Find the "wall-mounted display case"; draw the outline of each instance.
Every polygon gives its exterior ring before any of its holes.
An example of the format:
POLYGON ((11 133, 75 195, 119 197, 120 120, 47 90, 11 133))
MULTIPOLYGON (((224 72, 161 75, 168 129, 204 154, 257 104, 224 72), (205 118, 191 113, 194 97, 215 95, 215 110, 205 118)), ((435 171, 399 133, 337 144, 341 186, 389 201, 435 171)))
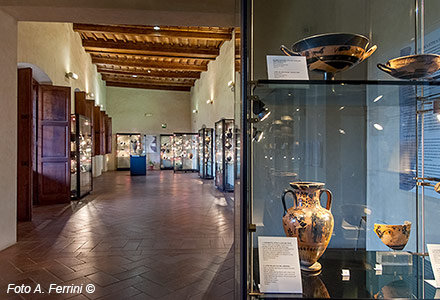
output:
POLYGON ((173 135, 171 134, 161 134, 160 137, 160 169, 163 170, 170 170, 174 169, 174 164, 173 143, 173 135))
POLYGON ((143 151, 142 137, 140 133, 117 133, 116 138, 116 150, 117 170, 130 170, 130 156, 133 155, 138 156, 142 155, 143 151))
POLYGON ((223 119, 215 123, 215 185, 221 190, 229 192, 234 191, 234 179, 235 181, 234 172, 235 157, 234 124, 234 120, 230 119, 223 119))
POLYGON ((440 19, 436 13, 440 7, 439 1, 305 1, 276 1, 246 1, 245 26, 241 34, 246 35, 242 62, 244 74, 243 89, 246 95, 241 116, 243 129, 240 198, 234 200, 241 205, 242 236, 236 242, 244 242, 242 257, 244 297, 251 299, 278 298, 388 298, 437 298, 440 291, 426 281, 434 278, 427 244, 440 244, 437 216, 440 209, 440 199, 438 140, 440 136, 439 69, 439 47, 440 19), (260 256, 258 238, 269 236, 297 238, 303 291, 300 295, 264 292, 261 288, 260 256), (270 80, 281 73, 268 74, 267 55, 304 55, 309 80, 270 80))
POLYGON ((198 170, 198 133, 174 133, 173 138, 174 167, 174 171, 197 172, 198 170))
POLYGON ((76 114, 71 116, 71 194, 72 198, 79 199, 91 192, 93 188, 92 167, 92 150, 93 146, 92 141, 92 127, 90 119, 84 116, 76 114))
POLYGON ((214 130, 211 128, 203 128, 199 130, 199 155, 198 153, 199 176, 203 179, 214 179, 214 163, 213 154, 214 134, 214 130))

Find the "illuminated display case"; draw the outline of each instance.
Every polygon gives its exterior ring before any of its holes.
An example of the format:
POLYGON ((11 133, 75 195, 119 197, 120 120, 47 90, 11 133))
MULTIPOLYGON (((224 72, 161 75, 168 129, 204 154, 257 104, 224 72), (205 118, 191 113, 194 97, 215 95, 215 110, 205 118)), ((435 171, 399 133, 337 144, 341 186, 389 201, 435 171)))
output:
POLYGON ((243 295, 249 299, 298 298, 376 299, 410 298, 429 299, 439 298, 440 291, 426 281, 434 279, 427 244, 440 244, 438 216, 440 209, 440 99, 439 62, 440 28, 440 1, 361 1, 301 1, 246 1, 245 26, 240 33, 246 36, 242 61, 244 99, 240 118, 242 127, 240 196, 242 229, 240 241, 246 245, 241 249, 243 273, 243 295), (303 294, 270 293, 262 291, 261 278, 268 273, 260 273, 259 258, 268 252, 259 253, 258 237, 287 237, 298 238, 303 294), (293 75, 284 70, 268 73, 267 55, 303 55, 307 72, 309 79, 286 80, 293 75))
POLYGON ((143 147, 142 138, 141 134, 137 133, 117 133, 116 138, 116 152, 117 170, 130 170, 130 156, 132 155, 137 156, 141 156, 143 152, 143 147))
POLYGON ((199 176, 203 179, 214 179, 214 171, 213 148, 214 143, 213 138, 214 130, 211 128, 203 128, 199 130, 199 149, 198 147, 199 153, 198 157, 199 163, 199 176))
POLYGON ((173 170, 174 168, 174 164, 173 143, 173 135, 171 134, 161 134, 160 137, 160 169, 163 170, 173 170))
POLYGON ((221 190, 231 192, 234 190, 234 165, 235 161, 234 120, 230 119, 223 119, 215 123, 215 185, 221 190))
POLYGON ((93 188, 92 165, 92 125, 89 118, 81 115, 72 115, 71 118, 71 196, 75 199, 79 199, 91 192, 93 188))
POLYGON ((175 172, 179 171, 190 172, 198 172, 198 133, 174 133, 173 138, 174 169, 175 172))

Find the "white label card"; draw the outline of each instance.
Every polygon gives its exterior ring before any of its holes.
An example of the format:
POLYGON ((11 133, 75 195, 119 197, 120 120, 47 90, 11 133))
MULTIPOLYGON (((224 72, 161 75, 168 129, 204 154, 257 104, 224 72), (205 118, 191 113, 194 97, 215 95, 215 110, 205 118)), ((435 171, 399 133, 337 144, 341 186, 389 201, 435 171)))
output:
POLYGON ((306 57, 302 56, 275 56, 267 55, 267 60, 268 80, 309 80, 309 77, 306 60, 306 57))
POLYGON ((440 287, 440 244, 427 244, 428 251, 434 275, 435 281, 435 287, 440 287))
POLYGON ((297 239, 290 237, 260 237, 258 239, 259 262, 260 280, 260 290, 264 293, 302 293, 302 284, 297 239))

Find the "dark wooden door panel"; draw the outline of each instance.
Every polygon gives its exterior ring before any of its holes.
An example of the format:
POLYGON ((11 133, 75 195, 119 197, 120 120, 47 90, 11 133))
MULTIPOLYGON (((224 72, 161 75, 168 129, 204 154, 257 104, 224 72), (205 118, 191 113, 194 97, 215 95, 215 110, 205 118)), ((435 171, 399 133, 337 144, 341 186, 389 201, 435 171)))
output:
POLYGON ((38 152, 39 204, 46 204, 65 203, 70 201, 70 115, 70 87, 40 86, 39 93, 38 110, 39 114, 38 129, 39 134, 38 141, 38 152))
POLYGON ((32 218, 32 206, 33 184, 33 162, 34 144, 33 140, 35 137, 33 133, 33 101, 32 68, 18 69, 18 113, 17 136, 17 221, 30 221, 32 218))
POLYGON ((40 127, 42 127, 41 131, 42 147, 42 158, 64 158, 69 156, 69 148, 64 147, 67 143, 69 137, 69 133, 65 125, 51 124, 54 122, 46 123, 40 127))
POLYGON ((81 115, 86 116, 86 93, 84 92, 75 92, 75 113, 81 115))
POLYGON ((105 154, 101 152, 101 125, 101 118, 100 107, 98 106, 94 106, 94 117, 93 121, 94 133, 94 154, 96 155, 100 155, 105 154))

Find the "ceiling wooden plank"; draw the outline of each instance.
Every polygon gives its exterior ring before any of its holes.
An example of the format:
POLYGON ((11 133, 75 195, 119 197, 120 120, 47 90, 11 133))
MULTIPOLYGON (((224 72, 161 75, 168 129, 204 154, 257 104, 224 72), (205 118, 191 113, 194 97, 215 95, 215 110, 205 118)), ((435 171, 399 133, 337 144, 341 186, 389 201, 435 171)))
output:
POLYGON ((207 71, 207 66, 203 65, 195 65, 180 63, 155 61, 139 59, 126 59, 108 58, 104 58, 92 57, 92 63, 97 64, 125 66, 140 67, 152 69, 168 69, 173 70, 196 71, 207 71))
POLYGON ((155 59, 159 58, 170 59, 168 58, 177 59, 186 59, 197 60, 200 62, 208 64, 209 62, 214 59, 208 58, 197 58, 186 56, 183 54, 178 56, 168 57, 170 56, 165 56, 161 54, 153 55, 131 54, 124 53, 120 52, 116 52, 112 51, 113 52, 99 51, 93 51, 85 49, 89 54, 96 57, 97 56, 101 57, 102 56, 117 56, 115 55, 122 56, 127 56, 127 55, 140 57, 144 59, 155 59))
POLYGON ((151 77, 155 77, 176 78, 187 78, 200 79, 200 72, 191 71, 183 72, 158 71, 158 70, 147 70, 122 70, 124 69, 119 70, 109 69, 111 68, 98 67, 97 70, 100 73, 104 74, 127 75, 131 75, 151 77))
POLYGON ((121 77, 110 75, 103 75, 102 78, 103 80, 113 82, 120 82, 141 84, 162 85, 184 86, 193 86, 195 81, 191 80, 192 81, 177 81, 168 79, 161 79, 155 78, 157 79, 135 77, 137 78, 129 77, 121 77))
POLYGON ((106 41, 102 40, 83 40, 82 42, 86 51, 97 51, 113 53, 135 54, 150 55, 157 55, 169 57, 180 57, 203 58, 215 59, 219 54, 219 49, 212 47, 208 48, 202 47, 194 47, 174 45, 170 44, 127 42, 106 41))
POLYGON ((99 32, 105 34, 121 34, 144 35, 155 37, 185 38, 221 41, 230 40, 232 37, 232 29, 227 28, 220 30, 211 29, 211 31, 191 29, 181 29, 173 27, 169 28, 163 26, 160 30, 156 30, 151 26, 133 26, 119 25, 115 26, 109 25, 81 24, 74 23, 73 26, 73 30, 79 32, 99 32))
POLYGON ((141 84, 129 83, 113 82, 107 81, 105 86, 118 87, 132 88, 149 89, 164 90, 181 91, 185 91, 189 92, 192 88, 188 86, 182 86, 162 85, 155 85, 141 84))

